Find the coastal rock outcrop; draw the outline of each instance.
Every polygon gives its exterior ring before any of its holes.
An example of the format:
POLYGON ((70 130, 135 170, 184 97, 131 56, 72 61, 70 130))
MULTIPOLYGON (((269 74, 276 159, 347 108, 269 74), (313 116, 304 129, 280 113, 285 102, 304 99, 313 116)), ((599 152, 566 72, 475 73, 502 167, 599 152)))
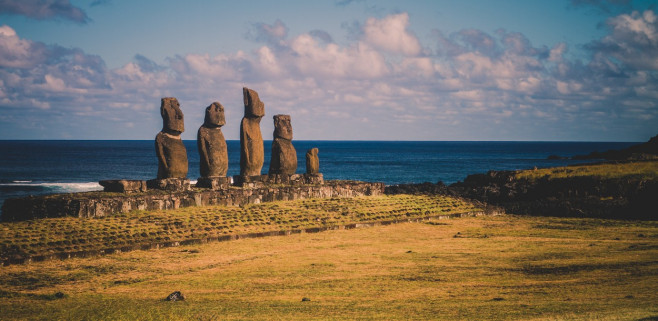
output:
POLYGON ((297 158, 296 151, 291 141, 293 136, 290 115, 274 115, 274 127, 275 127, 273 135, 271 162, 270 161, 269 175, 276 174, 290 175, 295 174, 297 167, 297 158))
POLYGON ((155 147, 158 160, 158 172, 157 179, 180 178, 186 178, 188 170, 188 162, 186 149, 181 139, 181 134, 184 130, 184 121, 182 112, 179 103, 176 98, 171 97, 161 98, 161 106, 160 110, 163 121, 163 126, 162 131, 158 133, 155 139, 155 147))
POLYGON ((243 87, 244 107, 244 116, 241 122, 240 129, 240 176, 257 176, 261 174, 261 170, 264 162, 264 149, 262 136, 260 128, 260 121, 265 114, 264 103, 260 100, 257 91, 243 87))
POLYGON ((318 148, 312 148, 307 151, 306 156, 306 174, 318 174, 319 172, 319 165, 318 148))
POLYGON ((98 183, 104 187, 105 192, 129 193, 146 192, 147 190, 147 184, 145 180, 102 180, 98 183))
POLYGON ((200 173, 201 177, 225 177, 228 169, 228 160, 227 145, 224 137, 221 128, 225 123, 224 107, 218 102, 214 102, 205 109, 205 117, 203 125, 199 128, 197 136, 197 145, 200 158, 200 173))

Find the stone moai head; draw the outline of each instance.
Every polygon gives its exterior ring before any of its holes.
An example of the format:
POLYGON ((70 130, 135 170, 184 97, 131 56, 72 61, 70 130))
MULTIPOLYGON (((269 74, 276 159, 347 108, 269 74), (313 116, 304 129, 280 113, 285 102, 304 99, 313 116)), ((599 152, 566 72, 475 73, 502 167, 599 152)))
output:
POLYGON ((243 93, 245 110, 244 111, 244 117, 251 118, 259 118, 265 116, 264 104, 259 98, 258 93, 254 90, 243 87, 243 93))
POLYGON ((290 115, 284 115, 281 114, 273 116, 274 122, 274 132, 273 134, 274 138, 280 138, 288 140, 292 140, 293 135, 290 115))
POLYGON ((206 108, 205 112, 204 127, 220 127, 226 124, 226 120, 225 122, 224 107, 218 102, 214 102, 206 108))
POLYGON ((176 98, 172 97, 166 97, 161 99, 161 106, 160 110, 163 121, 163 126, 162 131, 171 134, 180 135, 184 130, 184 120, 182 111, 181 111, 179 103, 176 98))

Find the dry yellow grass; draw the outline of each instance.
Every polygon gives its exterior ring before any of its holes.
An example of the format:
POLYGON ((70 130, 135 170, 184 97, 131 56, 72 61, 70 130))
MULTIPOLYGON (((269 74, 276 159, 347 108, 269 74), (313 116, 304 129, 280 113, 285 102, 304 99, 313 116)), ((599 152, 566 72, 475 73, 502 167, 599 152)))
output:
POLYGON ((516 179, 526 179, 533 180, 543 178, 553 179, 577 177, 591 176, 606 179, 611 179, 627 177, 638 178, 650 180, 658 179, 658 161, 641 161, 639 162, 615 163, 599 164, 587 164, 575 166, 558 167, 532 170, 519 171, 516 175, 516 179))
POLYGON ((633 320, 658 316, 658 224, 654 222, 635 222, 588 219, 569 219, 505 216, 467 218, 292 235, 124 253, 90 259, 76 259, 0 267, 0 319, 177 320, 399 320, 422 319, 473 320, 477 319, 530 320, 582 319, 587 320, 633 320), (166 302, 162 299, 177 289, 187 295, 184 302, 166 302), (56 299, 57 291, 66 295, 56 299))

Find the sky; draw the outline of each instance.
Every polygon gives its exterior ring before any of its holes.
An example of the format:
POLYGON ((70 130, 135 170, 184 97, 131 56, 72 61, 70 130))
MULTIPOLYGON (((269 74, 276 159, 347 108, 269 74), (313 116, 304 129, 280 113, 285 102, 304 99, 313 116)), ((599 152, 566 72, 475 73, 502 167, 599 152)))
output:
POLYGON ((159 110, 161 97, 176 97, 186 118, 183 139, 195 139, 207 106, 218 100, 225 108, 227 123, 222 129, 226 139, 239 139, 239 124, 243 114, 242 86, 256 90, 265 105, 266 116, 260 121, 264 139, 271 139, 274 114, 291 114, 294 140, 571 141, 646 141, 658 133, 658 3, 654 0, 564 0, 542 1, 512 0, 443 0, 413 1, 323 0, 254 1, 168 0, 0 0, 0 139, 153 139, 163 125, 159 110))

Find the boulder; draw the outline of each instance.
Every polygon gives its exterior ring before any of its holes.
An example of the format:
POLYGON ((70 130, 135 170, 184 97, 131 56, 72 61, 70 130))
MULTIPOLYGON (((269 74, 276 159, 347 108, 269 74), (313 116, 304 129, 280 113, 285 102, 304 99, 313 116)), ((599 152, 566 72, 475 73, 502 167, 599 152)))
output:
POLYGON ((169 178, 165 179, 154 179, 146 181, 147 187, 150 189, 156 189, 170 191, 189 191, 191 188, 190 184, 190 180, 186 178, 169 178))
POLYGON ((197 138, 197 145, 200 158, 200 173, 201 177, 225 177, 228 169, 228 160, 227 145, 224 137, 221 128, 225 123, 224 108, 219 102, 214 102, 206 108, 204 124, 199 128, 197 138))
POLYGON ((217 190, 228 189, 231 184, 231 177, 199 177, 196 184, 196 187, 209 188, 213 190, 217 190))
POLYGON ((142 180, 102 180, 98 183, 104 187, 104 192, 132 193, 141 192, 147 192, 147 186, 146 181, 142 180))
POLYGON ((265 113, 264 108, 264 103, 260 100, 256 91, 246 88, 243 88, 244 106, 244 116, 241 122, 240 129, 240 176, 257 176, 261 174, 261 170, 264 162, 264 151, 263 140, 260 128, 260 122, 265 113))

